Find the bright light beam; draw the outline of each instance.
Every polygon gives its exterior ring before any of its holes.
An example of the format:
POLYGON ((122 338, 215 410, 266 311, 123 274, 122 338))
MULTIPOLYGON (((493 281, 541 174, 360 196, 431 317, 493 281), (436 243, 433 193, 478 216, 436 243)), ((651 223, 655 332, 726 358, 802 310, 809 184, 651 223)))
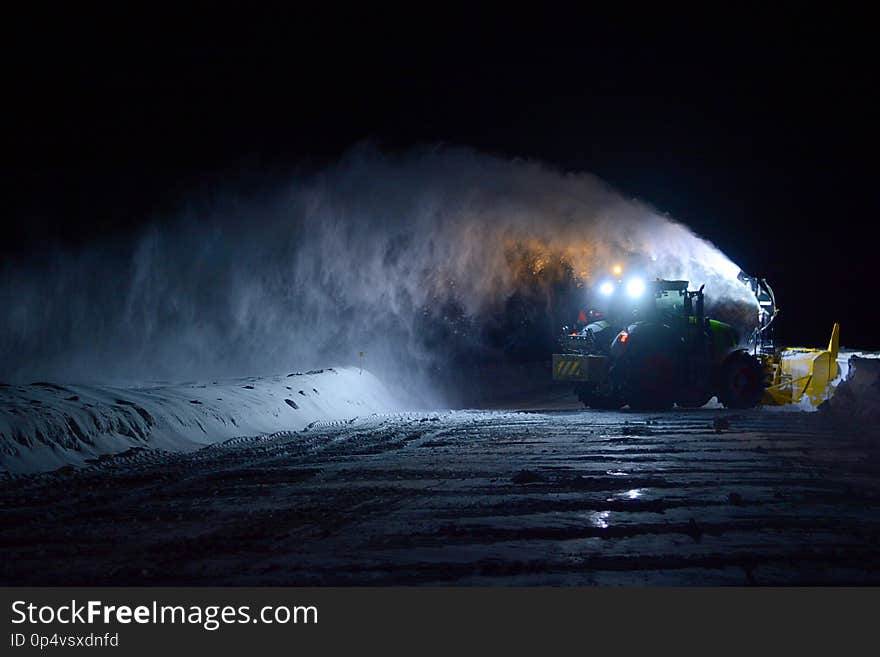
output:
POLYGON ((632 278, 627 282, 626 291, 629 296, 634 298, 642 295, 646 288, 645 281, 640 278, 632 278))

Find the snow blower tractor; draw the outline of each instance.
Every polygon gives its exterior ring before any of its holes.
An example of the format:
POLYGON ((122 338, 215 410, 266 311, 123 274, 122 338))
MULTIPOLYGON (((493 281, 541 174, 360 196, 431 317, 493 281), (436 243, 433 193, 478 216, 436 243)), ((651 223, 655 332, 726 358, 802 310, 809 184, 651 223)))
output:
POLYGON ((764 371, 761 361, 745 349, 738 348, 739 339, 731 325, 705 317, 703 288, 689 292, 687 281, 659 280, 648 282, 635 278, 625 284, 621 281, 603 283, 598 292, 607 299, 604 310, 591 310, 585 326, 579 330, 568 331, 560 341, 565 353, 553 355, 553 379, 575 383, 576 394, 587 407, 616 410, 626 405, 639 410, 665 410, 676 404, 683 407, 703 407, 714 395, 728 408, 749 408, 758 404, 764 393, 764 371))
MULTIPOLYGON (((792 348, 777 350, 773 342, 772 324, 778 312, 773 292, 766 280, 740 275, 740 280, 751 288, 759 304, 757 327, 744 347, 733 326, 705 316, 703 287, 691 292, 688 281, 658 279, 650 282, 639 279, 607 281, 598 288, 605 301, 602 309, 581 313, 581 329, 564 328, 560 343, 564 352, 553 355, 553 379, 573 383, 579 399, 589 408, 604 409, 665 410, 673 407, 699 408, 714 397, 727 408, 744 409, 763 404, 788 404, 806 399, 815 406, 826 398, 837 372, 837 345, 840 325, 835 324, 828 350, 792 348)), ((622 274, 619 265, 613 273, 622 274)))

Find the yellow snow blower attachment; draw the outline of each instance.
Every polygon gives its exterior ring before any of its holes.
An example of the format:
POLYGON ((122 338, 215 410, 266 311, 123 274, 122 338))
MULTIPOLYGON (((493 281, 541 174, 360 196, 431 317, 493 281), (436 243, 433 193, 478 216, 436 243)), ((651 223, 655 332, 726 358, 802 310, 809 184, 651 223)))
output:
POLYGON ((773 336, 773 323, 779 311, 773 289, 765 279, 747 275, 741 271, 737 278, 749 287, 755 295, 759 307, 757 326, 749 342, 764 368, 766 388, 761 403, 767 405, 782 405, 802 403, 817 406, 830 397, 839 372, 838 359, 840 324, 834 323, 827 349, 789 347, 777 348, 773 336))
POLYGON ((817 406, 828 398, 832 391, 832 383, 838 375, 839 368, 837 362, 839 343, 840 325, 835 322, 827 349, 784 348, 775 355, 765 356, 763 360, 768 383, 762 403, 768 405, 782 405, 796 403, 806 400, 811 406, 817 406))

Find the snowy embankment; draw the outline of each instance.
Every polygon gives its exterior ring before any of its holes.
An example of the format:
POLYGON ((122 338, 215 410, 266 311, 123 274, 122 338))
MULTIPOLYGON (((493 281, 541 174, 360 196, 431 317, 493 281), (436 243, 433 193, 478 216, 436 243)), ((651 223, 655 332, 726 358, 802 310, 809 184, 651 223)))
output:
POLYGON ((880 420, 880 352, 841 352, 838 362, 841 366, 840 381, 828 402, 828 408, 834 414, 856 420, 880 420))
POLYGON ((188 451, 231 438, 264 434, 284 430, 298 430, 318 421, 346 419, 396 409, 398 405, 380 381, 370 373, 353 368, 320 370, 274 377, 252 378, 229 381, 134 387, 113 387, 90 385, 59 385, 41 382, 17 386, 0 384, 0 472, 16 473, 46 471, 67 465, 80 466, 100 457, 136 448, 155 448, 176 451, 188 451))

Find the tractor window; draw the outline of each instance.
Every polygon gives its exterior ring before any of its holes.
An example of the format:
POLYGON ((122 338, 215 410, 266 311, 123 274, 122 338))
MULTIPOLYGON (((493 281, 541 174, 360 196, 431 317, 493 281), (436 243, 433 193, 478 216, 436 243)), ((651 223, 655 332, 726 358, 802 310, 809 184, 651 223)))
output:
POLYGON ((659 314, 680 317, 683 315, 684 303, 684 296, 682 292, 678 290, 661 290, 657 292, 655 306, 656 310, 659 314))

